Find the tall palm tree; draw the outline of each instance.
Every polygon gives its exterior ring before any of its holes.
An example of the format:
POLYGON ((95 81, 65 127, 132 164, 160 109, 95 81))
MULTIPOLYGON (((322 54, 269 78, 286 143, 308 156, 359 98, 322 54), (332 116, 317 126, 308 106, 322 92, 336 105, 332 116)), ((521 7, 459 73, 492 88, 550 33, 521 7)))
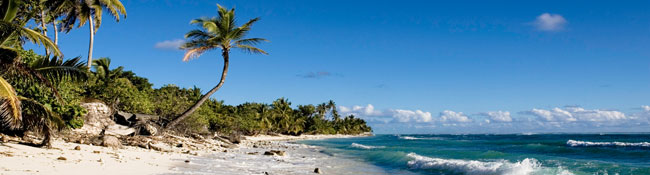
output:
POLYGON ((88 54, 87 68, 90 69, 92 65, 94 38, 97 29, 101 26, 103 12, 105 8, 114 18, 118 23, 120 19, 120 15, 123 15, 126 19, 127 12, 120 0, 46 0, 44 4, 52 9, 49 10, 64 16, 63 25, 64 23, 62 30, 69 32, 70 30, 78 20, 78 27, 81 27, 89 22, 90 36, 88 54))
POLYGON ((184 36, 189 40, 182 45, 181 48, 187 50, 182 61, 188 61, 192 58, 199 57, 203 52, 220 49, 224 62, 221 78, 218 84, 203 96, 190 108, 181 115, 169 123, 165 128, 171 128, 190 115, 196 110, 213 94, 223 86, 228 71, 230 50, 234 48, 242 50, 246 52, 260 54, 268 54, 263 50, 253 46, 268 40, 261 38, 245 38, 250 30, 252 25, 260 19, 258 18, 252 19, 237 28, 235 21, 235 8, 229 10, 217 4, 219 16, 211 18, 204 18, 192 20, 189 24, 197 24, 203 29, 197 29, 189 32, 184 36))

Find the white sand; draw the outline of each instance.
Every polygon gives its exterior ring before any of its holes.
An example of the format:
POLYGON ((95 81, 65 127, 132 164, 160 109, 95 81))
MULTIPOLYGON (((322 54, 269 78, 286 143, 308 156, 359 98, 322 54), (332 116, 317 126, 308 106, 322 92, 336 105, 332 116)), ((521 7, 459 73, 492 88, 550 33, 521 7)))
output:
MULTIPOLYGON (((53 149, 46 149, 11 143, 0 143, 0 175, 9 174, 115 174, 186 174, 187 168, 196 167, 198 160, 209 160, 205 157, 218 157, 220 161, 216 162, 203 162, 214 166, 226 168, 212 174, 220 174, 227 172, 238 174, 249 174, 253 172, 261 172, 262 170, 257 171, 260 167, 274 167, 281 164, 283 160, 292 155, 301 155, 301 159, 308 158, 306 154, 295 152, 297 149, 283 149, 289 155, 284 158, 277 156, 265 156, 261 154, 268 148, 251 148, 256 142, 271 141, 276 144, 284 144, 290 140, 319 139, 331 138, 352 137, 344 135, 304 135, 302 136, 262 136, 248 137, 238 148, 228 149, 228 153, 224 153, 221 147, 210 150, 195 151, 199 156, 194 156, 177 152, 165 153, 142 148, 125 146, 121 149, 117 149, 64 142, 60 140, 53 141, 53 149), (248 155, 249 151, 259 151, 257 155, 248 155), (80 146, 82 150, 74 150, 75 146, 80 146), (253 161, 265 159, 278 161, 253 161), (68 160, 56 160, 60 157, 64 157, 68 160), (230 165, 242 165, 237 168, 230 165), (247 169, 256 170, 254 171, 242 171, 247 169), (190 160, 190 163, 185 163, 185 160, 190 160), (94 154, 93 151, 100 151, 94 154)), ((314 165, 301 167, 301 172, 313 171, 314 165)))
POLYGON ((53 149, 46 149, 33 147, 19 144, 7 143, 0 145, 0 174, 107 174, 158 174, 170 171, 171 167, 176 163, 183 162, 190 156, 186 154, 176 153, 165 153, 134 147, 125 147, 122 149, 115 149, 97 146, 93 146, 71 143, 64 143, 61 141, 55 141, 53 145, 53 149), (82 150, 74 150, 75 146, 80 146, 82 150), (60 157, 64 157, 68 160, 56 160, 60 157), (93 153, 93 151, 99 151, 99 153, 93 153))

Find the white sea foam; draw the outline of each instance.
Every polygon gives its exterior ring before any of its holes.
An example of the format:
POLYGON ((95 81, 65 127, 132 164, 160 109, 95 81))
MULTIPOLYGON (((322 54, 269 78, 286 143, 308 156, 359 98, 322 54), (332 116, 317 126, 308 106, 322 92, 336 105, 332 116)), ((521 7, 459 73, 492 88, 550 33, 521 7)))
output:
POLYGON ((367 149, 386 148, 383 146, 371 146, 365 145, 354 143, 352 143, 351 146, 356 148, 367 149))
POLYGON ((641 147, 650 148, 650 142, 638 142, 634 143, 628 142, 594 142, 586 141, 568 140, 566 144, 569 146, 574 147, 641 147))
POLYGON ((406 136, 399 136, 399 139, 410 140, 441 140, 444 138, 436 137, 426 137, 422 138, 418 137, 406 136))
POLYGON ((408 162, 408 167, 415 169, 436 169, 460 174, 479 175, 523 175, 540 173, 545 174, 549 173, 554 174, 572 174, 571 172, 560 169, 562 168, 554 169, 542 168, 540 163, 535 159, 531 158, 527 158, 521 161, 513 163, 505 160, 493 161, 462 160, 456 159, 448 159, 434 158, 418 155, 414 153, 409 153, 407 157, 414 159, 408 162))
POLYGON ((399 136, 400 139, 411 140, 417 140, 421 138, 419 138, 408 136, 399 136))

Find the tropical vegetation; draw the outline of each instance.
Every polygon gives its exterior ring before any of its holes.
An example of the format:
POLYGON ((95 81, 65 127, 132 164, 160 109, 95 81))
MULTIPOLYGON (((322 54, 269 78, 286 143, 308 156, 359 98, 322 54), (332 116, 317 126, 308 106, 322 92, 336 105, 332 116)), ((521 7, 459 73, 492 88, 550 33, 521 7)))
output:
POLYGON ((45 24, 53 24, 56 38, 58 32, 70 30, 75 24, 81 26, 86 22, 90 22, 91 28, 97 27, 101 19, 102 9, 107 9, 118 20, 120 14, 127 15, 123 5, 117 0, 0 0, 0 63, 0 132, 19 135, 31 132, 42 135, 42 141, 39 145, 48 146, 53 133, 60 130, 79 128, 84 124, 83 116, 88 112, 80 105, 85 102, 103 102, 117 111, 161 116, 154 122, 170 131, 187 134, 238 133, 249 135, 262 134, 356 134, 372 131, 364 120, 351 116, 340 116, 333 101, 315 105, 298 105, 292 108, 292 104, 287 98, 280 98, 270 103, 247 103, 236 105, 230 105, 211 97, 224 83, 228 71, 229 55, 231 49, 238 49, 252 53, 268 54, 254 45, 267 41, 261 38, 246 38, 247 33, 258 18, 252 19, 240 26, 235 25, 234 9, 227 9, 218 5, 218 17, 192 20, 191 24, 198 24, 200 28, 186 33, 187 42, 181 47, 187 51, 184 58, 185 61, 211 50, 220 50, 225 65, 219 83, 204 95, 198 87, 182 88, 175 85, 166 85, 156 88, 145 78, 137 75, 121 66, 112 66, 110 58, 90 59, 84 63, 80 57, 65 59, 58 46, 47 35, 45 24), (45 47, 46 53, 41 55, 22 47, 28 41, 45 47), (31 29, 27 23, 39 25, 31 29))

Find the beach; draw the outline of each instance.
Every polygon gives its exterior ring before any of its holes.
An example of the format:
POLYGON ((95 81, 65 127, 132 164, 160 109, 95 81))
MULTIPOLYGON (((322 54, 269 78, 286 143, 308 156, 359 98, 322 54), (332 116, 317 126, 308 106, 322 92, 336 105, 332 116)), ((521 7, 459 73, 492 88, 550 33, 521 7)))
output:
POLYGON ((298 140, 354 137, 347 135, 317 135, 283 136, 260 136, 248 137, 239 144, 228 148, 219 146, 208 147, 194 150, 190 150, 170 145, 167 150, 160 151, 131 146, 124 146, 120 148, 113 148, 66 142, 60 139, 55 140, 51 149, 40 148, 14 143, 0 143, 0 174, 314 174, 314 169, 319 168, 321 172, 334 172, 345 169, 344 166, 367 167, 366 170, 380 172, 380 169, 371 165, 349 160, 341 159, 318 152, 317 147, 294 143, 298 140), (264 153, 271 150, 283 151, 282 155, 264 155, 264 153))

